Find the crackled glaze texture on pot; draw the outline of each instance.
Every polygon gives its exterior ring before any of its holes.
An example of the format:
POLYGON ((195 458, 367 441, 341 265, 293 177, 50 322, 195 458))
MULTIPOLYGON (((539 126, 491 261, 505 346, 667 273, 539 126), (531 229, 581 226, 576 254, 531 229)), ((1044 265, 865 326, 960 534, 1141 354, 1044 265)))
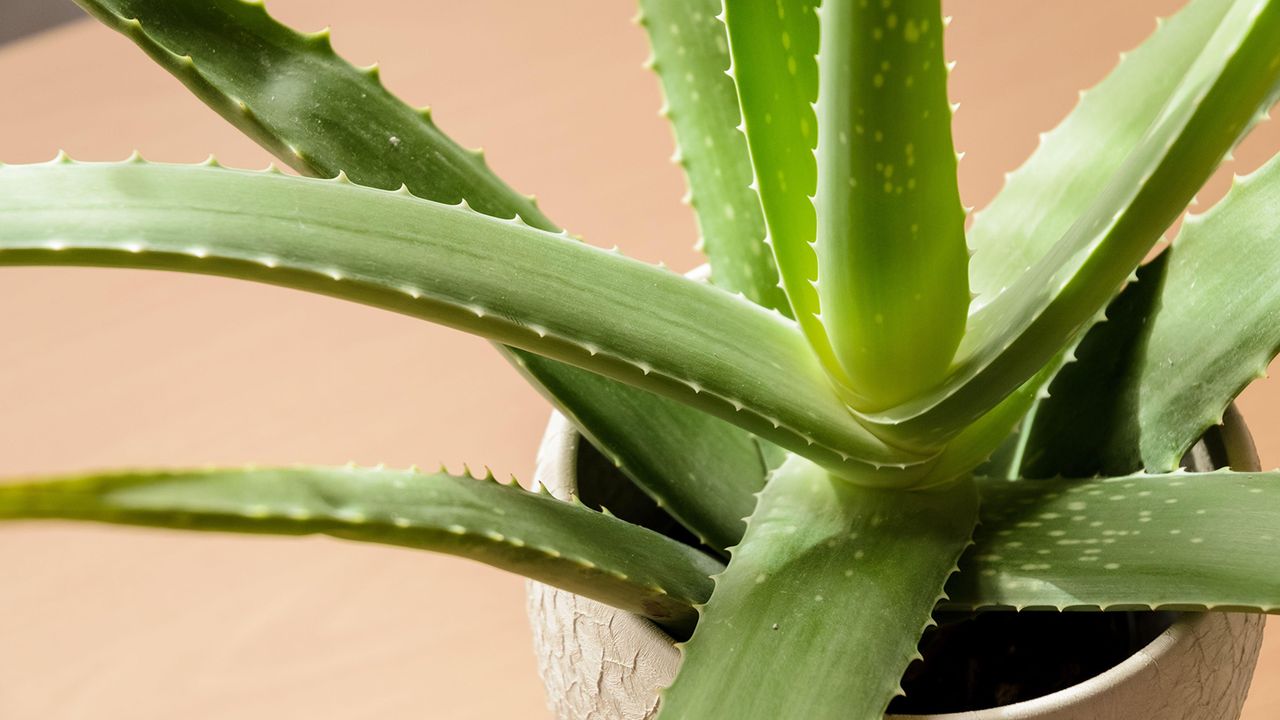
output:
MULTIPOLYGON (((681 659, 669 636, 645 618, 533 581, 528 581, 528 607, 540 674, 548 693, 548 702, 557 719, 642 720, 656 715, 659 688, 671 683, 681 659)), ((580 437, 563 415, 554 412, 539 450, 534 482, 564 501, 576 487, 576 452, 580 437)))
MULTIPOLYGON (((1235 720, 1240 715, 1260 649, 1264 615, 1237 613, 1187 614, 1140 651, 1107 672, 1059 692, 1025 702, 985 710, 929 716, 889 716, 901 720, 1235 720)), ((560 720, 649 720, 656 715, 659 689, 672 682, 681 660, 671 638, 648 620, 536 582, 528 582, 528 605, 539 669, 553 714, 560 720)), ((554 412, 539 450, 535 481, 563 500, 576 489, 578 434, 564 417, 554 412)), ((1228 412, 1223 437, 1236 469, 1258 470, 1257 456, 1238 412, 1228 412)), ((1213 468, 1208 452, 1199 444, 1190 455, 1190 468, 1201 472, 1213 468)))

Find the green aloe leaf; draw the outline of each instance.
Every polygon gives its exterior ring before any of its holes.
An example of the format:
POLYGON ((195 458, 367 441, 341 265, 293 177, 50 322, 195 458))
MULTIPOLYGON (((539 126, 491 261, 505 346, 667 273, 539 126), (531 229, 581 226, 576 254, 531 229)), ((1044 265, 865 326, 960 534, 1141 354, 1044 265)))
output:
POLYGON ((731 65, 726 28, 721 18, 721 0, 641 0, 638 22, 647 31, 653 54, 650 65, 660 78, 666 101, 661 113, 671 121, 678 145, 673 159, 684 169, 690 189, 686 198, 695 211, 701 234, 700 245, 710 261, 712 282, 728 290, 741 293, 758 304, 790 314, 790 306, 781 287, 773 256, 765 241, 766 232, 759 197, 752 187, 752 172, 745 138, 740 129, 741 115, 734 81, 725 74, 731 65))
POLYGON ((1280 267, 1280 163, 1279 156, 1248 177, 1238 178, 1227 196, 1204 215, 1188 217, 1176 241, 1161 256, 1138 271, 1138 277, 1108 309, 1109 322, 1095 326, 1082 343, 1078 361, 1056 379, 1034 425, 1026 472, 1037 477, 1059 473, 1075 476, 1126 473, 1142 468, 1158 473, 1175 469, 1186 450, 1211 426, 1220 423, 1227 405, 1253 380, 1263 376, 1270 361, 1280 350, 1280 290, 1274 281, 1280 267))
POLYGON ((1043 258, 1006 290, 971 315, 952 376, 935 391, 872 418, 885 437, 941 440, 977 417, 1043 367, 1097 317, 1121 285, 1261 110, 1272 103, 1280 83, 1280 0, 1237 0, 1142 140, 1084 213, 1043 258))
MULTIPOLYGON (((326 33, 301 34, 273 20, 261 4, 225 0, 79 0, 90 13, 127 36, 233 124, 302 173, 332 178, 341 171, 358 184, 387 190, 405 186, 417 196, 454 205, 464 199, 476 210, 499 218, 519 217, 536 228, 558 230, 529 197, 515 192, 492 173, 478 152, 462 148, 436 127, 428 111, 411 108, 382 87, 376 72, 354 67, 333 52, 326 33)), ((675 511, 692 532, 714 545, 727 527, 742 527, 740 507, 763 481, 762 471, 757 471, 752 438, 741 430, 670 400, 515 348, 500 349, 563 414, 592 425, 579 427, 649 495, 675 511), (701 495, 693 506, 687 474, 693 469, 714 497, 739 497, 739 503, 710 502, 701 495), (680 436, 678 429, 697 430, 680 436)))
POLYGON ((384 89, 376 67, 357 68, 334 53, 327 30, 309 34, 296 32, 270 18, 263 3, 235 0, 75 0, 90 14, 131 39, 210 107, 292 167, 305 174, 332 178, 342 171, 359 184, 388 190, 405 185, 417 196, 451 204, 464 201, 478 212, 504 218, 518 216, 532 226, 557 231, 530 197, 519 195, 487 169, 482 152, 460 147, 434 125, 429 110, 412 108, 384 89))
MULTIPOLYGON (((1136 271, 1136 277, 1107 308, 1107 320, 1091 328, 1076 351, 1077 362, 1069 365, 1054 379, 1024 433, 1020 463, 1007 477, 1045 478, 1057 476, 1078 477, 1127 474, 1143 468, 1139 420, 1143 399, 1139 396, 1146 332, 1145 323, 1156 316, 1169 256, 1167 250, 1136 271)), ((1170 378, 1168 391, 1197 394, 1196 383, 1181 384, 1170 378)), ((1158 371, 1176 372, 1175 368, 1157 360, 1158 371)), ((1200 346, 1183 352, 1205 352, 1207 348, 1200 346)), ((1171 418, 1167 427, 1175 427, 1179 419, 1171 418)), ((1188 446, 1200 437, 1199 432, 1188 442, 1188 446)))
MULTIPOLYGON (((759 197, 755 188, 736 87, 727 73, 731 64, 722 0, 641 0, 637 22, 646 30, 653 53, 648 66, 659 76, 666 100, 660 113, 671 122, 678 146, 673 158, 685 171, 689 189, 685 199, 695 211, 701 236, 699 245, 709 260, 712 283, 790 316, 792 312, 769 245, 759 197)), ((685 521, 686 527, 715 539, 703 539, 721 550, 741 538, 744 519, 754 506, 754 494, 763 483, 763 475, 747 474, 720 461, 727 453, 711 454, 689 439, 705 437, 706 429, 696 426, 717 422, 702 419, 678 407, 649 406, 637 408, 636 417, 672 416, 672 423, 661 417, 663 431, 646 433, 646 437, 674 441, 668 453, 647 447, 644 461, 661 466, 685 462, 673 453, 686 453, 701 466, 688 473, 684 468, 671 468, 660 476, 668 480, 659 499, 674 513, 688 512, 708 516, 700 531, 685 521), (709 488, 701 476, 724 480, 709 488)), ((785 452, 763 440, 760 447, 766 466, 779 464, 785 452)), ((611 445, 621 453, 636 443, 624 437, 611 445)), ((592 426, 592 434, 623 428, 606 428, 607 418, 592 426)), ((734 456, 729 464, 748 462, 745 456, 734 456)))
POLYGON ((788 451, 776 445, 766 442, 760 442, 760 452, 767 472, 771 472, 781 466, 787 459, 791 455, 788 451))
POLYGON ((351 540, 397 545, 458 555, 545 582, 642 615, 675 629, 689 630, 697 617, 692 605, 711 592, 710 575, 722 569, 720 562, 665 536, 590 509, 487 478, 383 469, 301 467, 274 469, 226 469, 102 474, 0 484, 0 520, 68 519, 177 529, 291 535, 323 534, 351 540))
MULTIPOLYGON (((538 385, 558 400, 569 419, 587 439, 677 521, 707 545, 721 552, 737 542, 745 529, 745 520, 755 505, 755 494, 764 484, 765 471, 762 457, 752 437, 715 417, 672 401, 654 402, 654 395, 577 368, 570 373, 541 373, 538 385)), ((513 360, 522 369, 530 363, 550 364, 554 361, 524 352, 513 360)))
POLYGON ((1049 364, 1039 373, 981 418, 969 425, 950 442, 924 479, 917 483, 918 487, 948 482, 986 464, 1001 450, 1010 451, 1005 447, 1010 437, 1036 406, 1043 394, 1044 386, 1061 367, 1061 356, 1049 364))
POLYGON ((817 216, 818 290, 822 321, 861 410, 882 409, 905 401, 943 380, 965 328, 969 298, 963 209, 957 182, 957 159, 952 142, 940 0, 902 4, 844 0, 826 0, 821 7, 819 67, 816 212, 817 216))
POLYGON ((1131 52, 1122 55, 1119 65, 1100 83, 1082 94, 1076 107, 1058 127, 1042 135, 1039 146, 1022 167, 1007 176, 1004 188, 987 207, 976 213, 967 239, 974 252, 969 264, 976 307, 987 304, 1039 261, 1101 194, 1109 179, 1119 170, 1163 108, 1210 39, 1231 5, 1221 0, 1191 0, 1181 12, 1159 23, 1151 37, 1131 52))
POLYGON ((0 264, 122 266, 217 274, 323 293, 435 321, 570 363, 666 395, 723 418, 853 476, 868 474, 868 481, 908 482, 921 461, 876 441, 844 408, 795 325, 776 313, 708 285, 513 221, 498 220, 469 210, 352 184, 198 166, 54 163, 0 168, 0 264))
POLYGON ((931 492, 903 492, 858 488, 797 457, 789 461, 770 480, 726 571, 716 578, 715 589, 684 652, 681 671, 660 702, 658 718, 695 718, 879 720, 896 692, 905 667, 918 655, 916 645, 944 584, 970 539, 977 516, 977 496, 968 480, 931 492))
POLYGON ((1014 479, 1020 477, 1033 425, 1043 399, 1037 398, 1031 402, 1022 418, 1002 441, 997 448, 985 462, 974 469, 974 474, 978 476, 1002 479, 1014 479))
POLYGON ((1280 556, 1275 547, 1280 535, 1280 473, 1244 473, 1217 471, 1208 473, 1141 474, 1100 479, 1027 481, 981 480, 982 512, 974 546, 964 554, 959 572, 947 586, 946 610, 1000 607, 1051 609, 1238 609, 1280 612, 1280 556))
POLYGON ((759 192, 774 257, 795 318, 826 367, 845 389, 848 385, 821 321, 817 288, 817 258, 812 244, 816 238, 816 216, 811 199, 817 188, 817 167, 813 153, 818 139, 817 120, 812 106, 818 91, 817 55, 819 39, 816 0, 780 0, 771 3, 754 0, 724 0, 724 20, 728 28, 732 62, 730 72, 736 83, 755 178, 754 187, 759 192))

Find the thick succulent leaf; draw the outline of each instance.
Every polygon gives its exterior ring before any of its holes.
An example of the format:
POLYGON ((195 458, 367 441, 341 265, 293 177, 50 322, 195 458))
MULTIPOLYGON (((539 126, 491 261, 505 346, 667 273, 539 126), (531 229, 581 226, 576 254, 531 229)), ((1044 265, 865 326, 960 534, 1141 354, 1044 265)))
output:
POLYGON ((218 274, 319 292, 435 321, 570 363, 663 394, 722 417, 855 477, 886 463, 884 482, 905 482, 920 468, 900 466, 919 461, 877 441, 845 410, 795 325, 776 313, 708 285, 528 226, 394 192, 365 188, 343 181, 325 181, 217 168, 139 163, 81 165, 63 162, 0 168, 0 264, 120 266, 218 274))
POLYGON ((735 542, 745 527, 743 520, 754 505, 754 493, 763 485, 766 472, 759 449, 762 440, 722 419, 666 397, 530 352, 506 347, 508 359, 587 439, 645 494, 706 545, 722 552, 735 542))
MULTIPOLYGON (((87 10, 127 36, 192 89, 196 95, 269 150, 305 174, 331 177, 342 171, 357 184, 391 190, 404 185, 417 196, 454 205, 463 198, 476 210, 502 219, 518 216, 533 227, 555 231, 557 227, 538 210, 531 199, 514 191, 495 176, 478 153, 461 148, 435 126, 428 111, 409 107, 381 86, 376 72, 355 68, 334 54, 326 33, 300 34, 273 20, 260 4, 229 0, 81 0, 87 10)), ((764 477, 746 473, 752 457, 736 455, 749 449, 750 436, 730 424, 710 418, 673 401, 509 346, 501 350, 549 400, 568 416, 593 423, 582 428, 610 457, 627 459, 624 471, 656 500, 675 509, 687 496, 685 468, 667 467, 669 457, 679 456, 708 475, 704 481, 727 492, 737 482, 743 494, 753 493, 764 477), (676 429, 697 426, 697 435, 676 435, 676 429)), ((710 507, 705 504, 677 514, 697 523, 709 512, 716 514, 713 526, 689 527, 695 534, 712 539, 726 526, 741 525, 743 514, 730 505, 710 507)), ((744 140, 737 139, 745 162, 744 140)))
POLYGON ((797 457, 787 462, 767 484, 741 545, 734 549, 728 569, 716 579, 715 589, 684 652, 681 671, 661 700, 659 718, 698 718, 879 720, 896 692, 904 669, 917 655, 917 643, 943 586, 970 539, 977 516, 977 495, 968 479, 931 492, 903 492, 858 488, 797 457))
POLYGON ((1041 369, 1051 356, 1066 347, 1099 313, 1263 107, 1269 106, 1280 83, 1280 0, 1237 0, 1146 135, 1083 215, 1036 265, 1005 291, 971 315, 952 376, 935 391, 874 417, 885 437, 924 440, 945 438, 978 416, 1041 369))
POLYGON ((1002 450, 1012 434, 1035 407, 1043 392, 1044 386, 1060 368, 1061 362, 1058 358, 984 416, 968 426, 949 443, 927 475, 916 485, 925 486, 947 483, 987 463, 998 451, 1002 450))
POLYGON ((818 82, 817 54, 819 35, 815 0, 780 0, 771 3, 754 0, 724 0, 724 20, 728 28, 732 61, 730 72, 736 83, 755 179, 754 186, 759 192, 774 257, 795 318, 826 367, 847 387, 820 318, 817 288, 817 258, 812 244, 816 239, 816 217, 811 199, 817 188, 817 172, 814 151, 818 137, 816 118, 812 105, 817 96, 818 82))
POLYGON ((518 195, 486 168, 482 154, 457 145, 431 122, 429 111, 412 108, 387 91, 379 81, 376 67, 356 68, 333 52, 327 30, 311 34, 299 33, 271 19, 262 3, 228 0, 76 0, 87 12, 131 39, 214 110, 300 172, 329 178, 343 172, 362 185, 394 190, 404 184, 417 196, 451 204, 464 201, 479 212, 507 219, 517 214, 529 225, 556 230, 529 198, 518 195), (366 165, 371 167, 355 167, 360 157, 366 165))
POLYGON ((700 245, 710 261, 712 283, 728 290, 741 293, 758 304, 790 314, 790 306, 780 286, 778 274, 771 251, 765 243, 765 226, 759 198, 752 186, 752 172, 745 138, 739 128, 741 115, 734 81, 725 74, 730 65, 727 31, 721 16, 721 0, 641 0, 638 22, 647 31, 653 54, 650 66, 659 76, 666 99, 662 112, 672 123, 678 148, 673 158, 685 171, 689 188, 686 198, 695 211, 701 235, 700 245))
POLYGON ((697 616, 692 606, 711 591, 710 575, 723 568, 718 561, 660 534, 604 514, 488 478, 380 469, 299 467, 295 468, 162 471, 94 475, 0 484, 0 520, 56 518, 180 529, 291 535, 323 534, 353 540, 397 545, 447 553, 483 562, 643 615, 673 628, 690 629, 697 616))
MULTIPOLYGON (((1019 466, 1008 477, 1044 478, 1057 476, 1078 477, 1127 474, 1142 469, 1141 428, 1138 423, 1144 399, 1139 394, 1142 370, 1169 373, 1168 393, 1196 393, 1198 383, 1214 379, 1201 376, 1186 384, 1175 380, 1176 366, 1168 366, 1154 354, 1154 367, 1144 368, 1146 322, 1156 316, 1170 253, 1166 251, 1136 271, 1136 277, 1107 308, 1107 320, 1092 327, 1077 348, 1077 362, 1067 365, 1051 384, 1025 434, 1019 466)), ((1179 355, 1212 351, 1213 342, 1208 349, 1203 345, 1180 348, 1179 355)), ((1222 316, 1198 315, 1198 323, 1223 320, 1222 316)), ((1199 432, 1188 441, 1188 446, 1199 437, 1199 432)))
MULTIPOLYGON (((685 199, 695 211, 701 237, 698 245, 709 260, 712 283, 790 316, 791 310, 769 246, 759 197, 755 189, 736 88, 727 71, 731 62, 721 0, 641 0, 637 22, 646 30, 652 50, 649 66, 659 76, 665 97, 661 114, 671 122, 678 146, 673 158, 684 170, 689 188, 685 199)), ((624 414, 660 426, 663 431, 646 433, 641 454, 635 452, 636 441, 626 436, 607 443, 593 438, 595 444, 615 448, 614 454, 640 454, 627 472, 640 486, 662 486, 650 493, 673 514, 693 516, 681 522, 718 550, 738 542, 765 476, 746 472, 750 459, 736 447, 708 452, 702 439, 722 437, 724 444, 740 445, 739 438, 715 430, 720 421, 694 415, 679 406, 660 407, 619 400, 635 409, 624 414)), ((577 423, 591 435, 635 432, 610 418, 577 423)), ((786 452, 766 441, 759 441, 758 467, 780 462, 786 452)), ((579 404, 587 412, 597 409, 579 404)))
POLYGON ((1109 322, 1094 326, 1081 345, 1078 362, 1058 376, 1034 426, 1026 471, 1036 477, 1058 473, 1076 476, 1125 473, 1142 468, 1158 473, 1175 469, 1186 450, 1211 426, 1221 422, 1224 410, 1249 382, 1264 375, 1269 362, 1280 350, 1280 285, 1280 160, 1279 156, 1248 177, 1238 178, 1228 195, 1209 212, 1188 218, 1173 245, 1138 272, 1138 277, 1108 309, 1109 322))
POLYGON ((1036 398, 1028 407, 1022 419, 1009 434, 1005 437, 987 460, 972 471, 978 476, 1002 479, 1014 479, 1020 477, 1031 434, 1031 430, 1043 399, 1036 398))
MULTIPOLYGON (((539 385, 568 408, 576 408, 576 415, 566 415, 591 443, 661 507, 707 546, 722 551, 737 542, 745 529, 745 519, 755 506, 755 494, 764 484, 765 468, 755 440, 715 417, 674 402, 655 403, 648 399, 649 394, 575 367, 572 373, 542 374, 539 385), (662 432, 646 432, 653 427, 661 428, 662 432)), ((524 353, 514 361, 521 370, 531 363, 548 364, 555 361, 524 353)))
POLYGON ((1101 479, 1025 481, 983 480, 978 483, 982 499, 981 521, 973 545, 960 562, 961 571, 947 584, 946 610, 997 607, 1053 609, 1241 609, 1280 612, 1280 554, 1275 551, 1280 534, 1280 473, 1244 473, 1217 471, 1209 473, 1142 474, 1101 479))
POLYGON ((762 440, 759 444, 760 451, 767 473, 777 469, 786 461, 790 454, 788 451, 772 443, 762 440))
POLYGON ((818 288, 822 322, 862 410, 880 409, 906 401, 944 378, 965 328, 969 298, 963 209, 957 182, 957 160, 952 141, 940 0, 902 4, 844 0, 826 0, 821 7, 819 68, 816 208, 817 222, 818 288))
MULTIPOLYGON (((1005 186, 990 205, 976 214, 967 239, 974 253, 970 261, 970 277, 976 308, 984 305, 1032 266, 1088 207, 1144 135, 1231 5, 1220 0, 1194 0, 1168 20, 1157 20, 1157 30, 1138 49, 1122 54, 1120 64, 1098 85, 1082 93, 1077 106, 1058 127, 1042 135, 1040 145, 1021 168, 1007 175, 1005 186)), ((1013 479, 1023 474, 1092 474, 1095 470, 1073 472, 1065 465, 1046 470, 1031 470, 1047 450, 1072 463, 1094 457, 1064 437, 1050 438, 1036 426, 1039 409, 1050 401, 1046 397, 1034 401, 1017 433, 1011 435, 987 465, 977 470, 979 474, 1013 479)), ((1084 388, 1055 380, 1052 403, 1081 404, 1065 394, 1086 392, 1084 388)), ((1068 434, 1088 433, 1096 437, 1109 432, 1101 424, 1055 428, 1068 434)), ((1105 384, 1090 387, 1090 396, 1110 392, 1105 384)), ((1085 357, 1090 339, 1085 339, 1076 353, 1085 357)), ((1064 377, 1078 371, 1070 363, 1061 371, 1064 377)), ((1107 315, 1114 317, 1119 298, 1109 307, 1107 315)), ((1089 333, 1108 332, 1106 323, 1089 333)))
POLYGON ((1159 23, 1153 35, 1136 49, 1123 55, 1117 67, 1098 85, 1082 94, 1076 107, 1056 129, 1042 135, 1040 145, 1022 167, 1007 176, 1005 187, 988 206, 976 214, 968 238, 974 253, 969 265, 976 306, 983 306, 1033 266, 1088 208, 1144 136, 1231 6, 1221 0, 1192 0, 1181 12, 1159 23))

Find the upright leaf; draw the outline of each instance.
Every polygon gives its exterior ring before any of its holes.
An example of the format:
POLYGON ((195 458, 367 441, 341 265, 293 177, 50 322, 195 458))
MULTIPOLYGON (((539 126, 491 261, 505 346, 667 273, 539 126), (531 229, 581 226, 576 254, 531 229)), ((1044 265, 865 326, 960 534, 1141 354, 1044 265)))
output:
POLYGON ((818 94, 817 56, 819 37, 815 0, 778 0, 772 3, 755 0, 724 0, 724 18, 728 29, 733 66, 730 71, 736 82, 750 154, 774 257, 796 320, 827 369, 848 388, 820 317, 819 300, 815 285, 818 267, 813 245, 816 239, 816 218, 811 199, 817 188, 817 171, 813 153, 819 135, 812 105, 818 94))
POLYGON ((1038 398, 1030 404, 1021 420, 1001 442, 997 448, 984 463, 972 470, 976 476, 1010 480, 1020 477, 1031 431, 1042 400, 1038 398))
POLYGON ((1156 473, 1173 470, 1188 448, 1210 427, 1221 422, 1224 410, 1249 382, 1264 375, 1269 362, 1280 352, 1280 290, 1275 281, 1280 269, 1280 155, 1248 177, 1238 178, 1229 194, 1207 213, 1188 218, 1175 242, 1160 257, 1138 271, 1138 277, 1108 309, 1109 321, 1093 328, 1082 343, 1078 362, 1066 369, 1054 383, 1034 425, 1027 471, 1033 475, 1123 473, 1143 468, 1156 473))
MULTIPOLYGON (((660 78, 666 99, 661 112, 672 124, 678 145, 672 159, 684 169, 689 189, 685 199, 695 211, 701 234, 699 245, 709 260, 712 283, 790 316, 792 312, 767 241, 767 233, 753 177, 736 87, 729 73, 731 62, 721 0, 641 0, 638 22, 647 32, 653 53, 649 65, 660 78)), ((715 514, 717 527, 707 532, 733 538, 720 549, 740 539, 744 519, 754 506, 754 494, 763 483, 763 475, 744 475, 739 471, 723 465, 698 470, 719 482, 718 487, 697 489, 703 480, 692 483, 679 479, 692 474, 673 469, 662 474, 668 489, 663 499, 674 513, 684 506, 715 514)), ((635 416, 680 415, 674 422, 689 425, 704 422, 677 408, 641 407, 635 416)), ((688 447, 690 437, 701 437, 701 429, 695 432, 648 432, 644 437, 677 439, 688 447)), ((776 465, 784 451, 761 440, 761 454, 776 465)), ((647 461, 661 466, 680 461, 669 454, 649 451, 647 461)), ((717 465, 720 459, 701 451, 701 443, 692 443, 693 459, 706 455, 704 465, 717 465)), ((593 426, 593 435, 620 429, 615 422, 593 426)), ((612 445, 622 452, 636 442, 624 441, 612 445)), ((733 463, 747 462, 745 458, 733 458, 733 463)), ((646 451, 653 444, 645 440, 646 451)))
POLYGON ((323 293, 439 322, 576 365, 676 399, 721 417, 867 482, 910 483, 928 458, 907 455, 875 439, 846 411, 793 322, 709 285, 541 230, 399 193, 361 187, 342 180, 324 181, 206 167, 130 163, 81 165, 65 162, 0 168, 0 265, 86 265, 149 268, 224 275, 323 293))
POLYGON ((726 571, 716 578, 715 590, 686 646, 680 674, 661 699, 658 718, 739 718, 743 720, 879 720, 898 688, 903 670, 918 655, 916 645, 945 582, 970 539, 977 516, 977 496, 968 480, 931 492, 901 492, 858 488, 798 458, 788 461, 769 482, 726 571))
POLYGON ((1208 42, 1232 4, 1220 0, 1193 0, 1170 19, 1158 22, 1156 31, 1139 48, 1122 55, 1119 64, 1100 84, 1082 93, 1076 107, 1055 129, 1042 135, 1040 144, 1023 166, 1007 176, 1005 186, 990 204, 976 214, 968 238, 974 253, 969 265, 976 306, 985 305, 1030 269, 1092 204, 1143 137, 1208 42))
POLYGON ((1035 376, 985 415, 969 425, 948 443, 926 477, 916 485, 923 486, 949 482, 987 463, 1004 445, 1014 431, 1034 409, 1043 392, 1044 386, 1061 367, 1062 359, 1061 355, 1047 365, 1035 376))
POLYGON ((963 334, 969 301, 963 207, 960 202, 951 132, 940 0, 906 3, 827 0, 821 6, 819 69, 816 215, 817 219, 818 291, 823 325, 863 411, 901 403, 942 380, 963 334))
MULTIPOLYGON (((540 229, 557 230, 529 198, 512 190, 493 174, 478 152, 463 149, 435 126, 428 111, 409 107, 381 86, 376 70, 354 68, 331 50, 327 32, 303 35, 271 19, 261 4, 228 0, 78 0, 92 14, 128 36, 219 113, 301 173, 331 177, 342 171, 356 183, 390 190, 404 185, 417 196, 452 204, 465 199, 473 209, 497 217, 516 217, 540 229)), ((650 496, 674 509, 687 522, 711 521, 688 529, 710 541, 729 526, 741 526, 742 513, 731 502, 685 507, 688 468, 670 465, 673 455, 697 469, 701 481, 725 494, 749 496, 764 479, 751 471, 755 453, 747 433, 666 399, 518 349, 503 348, 504 353, 549 400, 568 416, 592 425, 580 427, 650 496), (697 433, 677 434, 676 428, 697 427, 697 433)), ((747 200, 735 195, 743 224, 749 219, 747 200)))
POLYGON ((765 241, 766 233, 759 198, 752 186, 752 172, 745 138, 740 130, 741 115, 734 81, 725 74, 731 65, 726 29, 721 17, 721 0, 641 0, 638 22, 647 32, 653 53, 651 66, 660 78, 666 99, 662 112, 672 123, 678 147, 673 158, 685 171, 689 188, 686 198, 695 211, 701 234, 700 245, 710 261, 712 282, 728 290, 741 293, 758 304, 790 314, 790 306, 782 289, 773 257, 765 241))
POLYGON ((665 536, 589 509, 486 478, 378 469, 301 467, 297 468, 170 471, 93 475, 0 484, 0 520, 55 518, 192 530, 292 535, 323 534, 351 540, 389 544, 453 554, 521 574, 645 616, 674 628, 691 628, 696 616, 692 606, 711 591, 710 575, 722 567, 718 561, 665 536))
POLYGON ((934 391, 870 418, 884 437, 942 440, 976 418, 1042 368, 1049 359, 1071 343, 1100 312, 1262 108, 1271 105, 1280 83, 1280 0, 1237 0, 1147 133, 1083 215, 1036 265, 1020 276, 1014 285, 972 314, 951 377, 934 391))

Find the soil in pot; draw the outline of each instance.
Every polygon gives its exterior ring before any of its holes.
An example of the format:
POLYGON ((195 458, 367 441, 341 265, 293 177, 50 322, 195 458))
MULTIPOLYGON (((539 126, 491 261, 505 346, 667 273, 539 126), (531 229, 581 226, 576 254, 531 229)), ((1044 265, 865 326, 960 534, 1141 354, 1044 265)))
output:
POLYGON ((924 661, 911 664, 901 682, 907 695, 893 699, 888 712, 895 714, 936 714, 984 709, 1037 698, 1080 683, 1113 667, 1144 647, 1170 626, 1178 614, 1163 612, 991 612, 966 615, 936 614, 939 626, 928 631, 920 644, 924 661))

